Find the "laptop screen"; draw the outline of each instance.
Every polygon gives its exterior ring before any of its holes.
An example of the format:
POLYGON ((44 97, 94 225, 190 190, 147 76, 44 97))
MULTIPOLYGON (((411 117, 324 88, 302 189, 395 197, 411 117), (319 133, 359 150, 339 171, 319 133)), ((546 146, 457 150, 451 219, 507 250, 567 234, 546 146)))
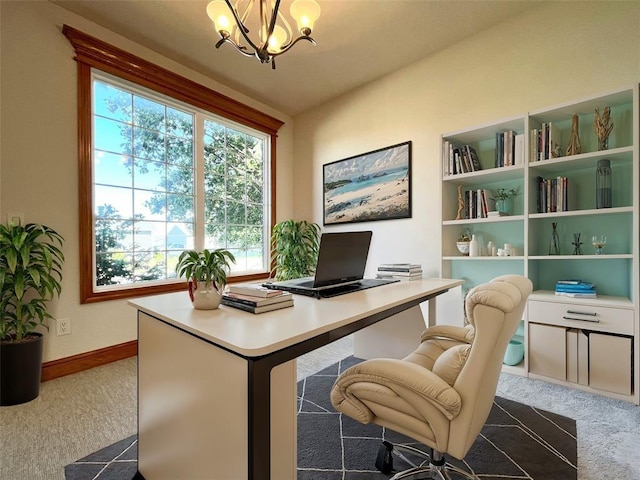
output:
POLYGON ((314 287, 319 287, 363 279, 372 235, 372 231, 362 231, 360 232, 347 232, 323 233, 321 237, 320 248, 314 281, 314 287))

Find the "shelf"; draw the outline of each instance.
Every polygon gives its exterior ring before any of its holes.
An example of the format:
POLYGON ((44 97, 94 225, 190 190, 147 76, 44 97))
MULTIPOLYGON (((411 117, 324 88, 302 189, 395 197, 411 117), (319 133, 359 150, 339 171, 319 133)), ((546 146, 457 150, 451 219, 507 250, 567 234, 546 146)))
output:
POLYGON ((463 144, 472 144, 487 140, 494 140, 496 132, 508 130, 513 130, 522 133, 524 129, 524 121, 525 115, 510 117, 494 123, 481 125, 475 127, 443 134, 443 139, 457 142, 463 144))
POLYGON ((529 219, 555 218, 562 217, 589 216, 621 214, 633 214, 633 207, 629 206, 625 207, 606 208, 598 209, 574 210, 558 212, 540 213, 533 213, 529 214, 529 219))
POLYGON ((496 217, 482 218, 471 219, 453 220, 446 220, 441 223, 445 226, 461 225, 476 224, 487 223, 510 222, 523 221, 525 217, 522 215, 515 215, 513 216, 496 217))
POLYGON ((633 147, 629 146, 603 151, 598 151, 546 160, 530 162, 528 165, 532 175, 551 174, 563 173, 569 170, 575 171, 585 169, 594 170, 599 159, 609 159, 613 164, 618 163, 631 163, 633 160, 633 147))
POLYGON ((473 257, 458 255, 453 256, 446 256, 442 257, 443 260, 456 261, 510 261, 517 260, 521 261, 524 260, 524 256, 505 256, 501 257, 497 256, 481 256, 473 257))
POLYGON ((530 260, 554 261, 561 260, 575 260, 579 261, 586 260, 599 260, 597 261, 620 259, 633 259, 633 254, 605 254, 601 255, 533 255, 526 257, 530 260))
POLYGON ((493 183, 521 179, 523 178, 524 168, 524 164, 519 164, 510 166, 486 169, 473 172, 443 176, 443 182, 453 182, 453 183, 467 186, 484 185, 488 183, 493 183))

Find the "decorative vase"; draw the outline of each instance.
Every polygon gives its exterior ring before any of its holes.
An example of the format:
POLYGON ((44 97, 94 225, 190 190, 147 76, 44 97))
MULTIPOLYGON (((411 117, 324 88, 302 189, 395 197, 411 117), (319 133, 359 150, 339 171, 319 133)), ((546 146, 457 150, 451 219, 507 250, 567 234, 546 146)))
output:
POLYGON ((605 208, 612 208, 612 177, 610 160, 606 159, 602 159, 597 161, 596 176, 596 209, 605 208))
POLYGON ((38 397, 41 380, 43 344, 43 335, 39 333, 31 333, 20 342, 3 343, 0 348, 0 406, 11 406, 28 402, 38 397))
POLYGON ((513 366, 519 364, 523 360, 524 356, 524 347, 522 342, 518 340, 510 340, 506 350, 505 355, 503 361, 504 364, 513 366))
POLYGON ((496 210, 500 212, 505 215, 509 215, 510 213, 511 206, 511 202, 509 198, 505 198, 503 199, 497 199, 496 202, 496 210))
POLYGON ((471 257, 475 257, 480 255, 479 246, 478 240, 476 238, 476 234, 472 235, 472 238, 469 243, 469 256, 471 257))
POLYGON ((557 223, 553 221, 552 226, 552 231, 550 243, 549 248, 549 255, 560 255, 560 250, 559 245, 560 245, 558 232, 557 231, 557 223))
POLYGON ((458 250, 461 254, 466 255, 464 256, 469 255, 469 242, 467 241, 458 241, 456 244, 458 250))
POLYGON ((208 310, 217 309, 221 302, 222 296, 221 292, 216 289, 212 282, 207 282, 201 281, 195 282, 191 280, 188 282, 189 294, 192 304, 195 309, 208 310))

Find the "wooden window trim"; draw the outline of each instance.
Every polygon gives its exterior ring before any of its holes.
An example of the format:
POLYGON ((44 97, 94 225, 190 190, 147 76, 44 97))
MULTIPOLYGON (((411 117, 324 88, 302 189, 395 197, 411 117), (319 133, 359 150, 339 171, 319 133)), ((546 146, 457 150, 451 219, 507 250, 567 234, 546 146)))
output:
MULTIPOLYGON (((74 59, 78 65, 78 108, 79 202, 80 300, 82 304, 110 300, 121 299, 182 290, 186 288, 185 283, 176 283, 134 287, 98 292, 94 292, 93 263, 93 193, 91 107, 92 103, 91 69, 95 68, 118 77, 270 135, 271 142, 271 201, 270 222, 271 228, 275 221, 276 197, 275 191, 276 169, 276 145, 277 133, 284 122, 150 62, 64 24, 62 31, 75 49, 74 59)), ((245 281, 266 278, 267 274, 234 276, 234 281, 245 281)))

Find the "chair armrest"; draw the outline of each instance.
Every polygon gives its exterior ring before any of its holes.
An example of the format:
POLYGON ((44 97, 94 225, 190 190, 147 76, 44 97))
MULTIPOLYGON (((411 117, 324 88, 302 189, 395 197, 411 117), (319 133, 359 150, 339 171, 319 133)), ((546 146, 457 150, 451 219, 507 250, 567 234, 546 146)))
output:
MULTIPOLYGON (((348 397, 347 390, 350 386, 356 383, 371 383, 380 385, 393 390, 396 395, 402 397, 402 390, 407 390, 432 404, 438 410, 449 420, 457 416, 461 407, 461 398, 457 391, 434 373, 418 365, 401 360, 381 358, 366 361, 350 368, 339 377, 334 386, 340 390, 343 397, 348 397)), ((410 401, 407 397, 402 398, 406 401, 410 401)))
POLYGON ((438 338, 444 338, 453 340, 464 343, 471 344, 475 336, 475 330, 472 328, 452 326, 450 325, 437 325, 429 328, 422 333, 421 338, 421 343, 429 339, 438 338))

